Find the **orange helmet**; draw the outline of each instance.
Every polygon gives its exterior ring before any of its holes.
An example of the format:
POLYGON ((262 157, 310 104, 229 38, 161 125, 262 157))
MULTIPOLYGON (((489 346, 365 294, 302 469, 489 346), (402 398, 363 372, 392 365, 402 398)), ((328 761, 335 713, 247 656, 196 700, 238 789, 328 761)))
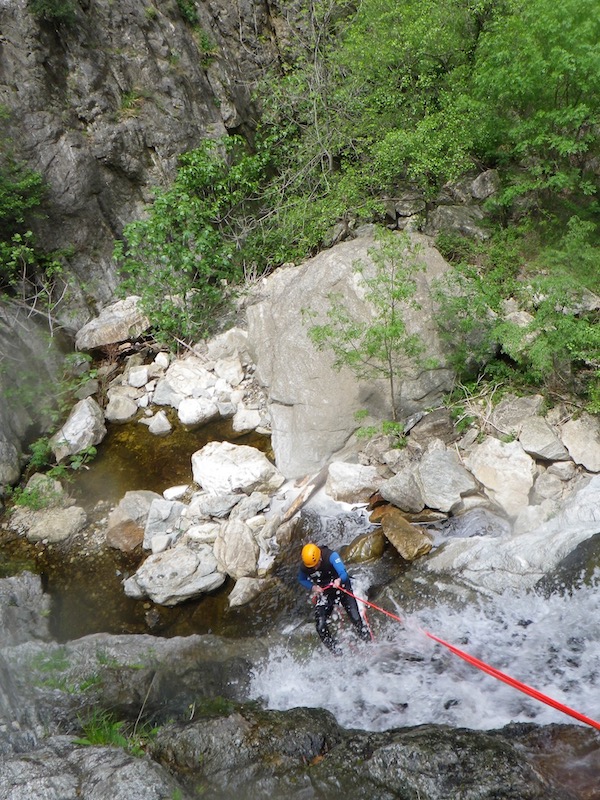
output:
POLYGON ((321 558, 321 551, 319 547, 312 543, 307 543, 302 550, 302 561, 306 567, 313 567, 317 565, 321 558))

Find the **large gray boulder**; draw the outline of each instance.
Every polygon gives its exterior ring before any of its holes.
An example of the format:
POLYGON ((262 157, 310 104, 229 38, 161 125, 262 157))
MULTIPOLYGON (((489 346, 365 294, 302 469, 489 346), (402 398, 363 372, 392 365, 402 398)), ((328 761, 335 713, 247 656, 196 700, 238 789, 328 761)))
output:
POLYGON ((237 445, 227 442, 210 442, 192 455, 192 469, 194 481, 209 493, 216 495, 224 495, 242 492, 249 494, 255 491, 270 493, 276 491, 284 482, 285 478, 274 466, 263 453, 255 448, 245 445, 237 445))
POLYGON ((194 550, 183 545, 166 551, 149 556, 134 575, 125 580, 124 589, 127 596, 137 599, 148 597, 156 603, 167 606, 172 606, 218 588, 224 583, 226 575, 218 571, 218 564, 209 545, 200 545, 194 550))
POLYGON ((535 470, 535 462, 524 450, 518 441, 505 443, 489 435, 481 444, 475 445, 465 459, 465 464, 473 475, 485 488, 487 496, 500 506, 508 516, 516 517, 521 510, 528 506, 530 489, 533 485, 535 470))
POLYGON ((140 297, 132 296, 113 303, 102 310, 99 315, 83 326, 78 332, 76 338, 76 347, 80 350, 89 350, 117 343, 136 338, 149 328, 150 324, 148 319, 139 306, 140 297))
POLYGON ((579 417, 571 419, 564 424, 561 431, 561 438, 574 462, 583 465, 587 471, 596 473, 600 471, 600 419, 585 412, 579 417))
MULTIPOLYGON (((392 417, 387 382, 382 380, 360 382, 349 369, 333 370, 333 354, 327 351, 318 352, 310 340, 307 332, 315 319, 324 319, 330 304, 329 295, 333 292, 342 294, 350 314, 370 321, 372 312, 356 279, 355 262, 371 263, 368 251, 377 244, 371 235, 337 245, 300 265, 279 269, 265 281, 256 300, 247 307, 248 345, 257 367, 256 377, 268 391, 272 424, 272 441, 277 467, 288 477, 296 477, 318 471, 333 455, 344 447, 358 426, 355 413, 364 409, 378 419, 392 417)), ((426 269, 417 275, 418 289, 416 299, 420 310, 408 308, 404 316, 409 331, 419 334, 425 345, 427 355, 437 360, 440 367, 429 369, 417 368, 407 363, 405 375, 399 383, 396 404, 401 416, 434 405, 450 387, 451 371, 443 366, 445 362, 433 319, 434 306, 430 291, 431 282, 445 273, 449 266, 424 237, 416 237, 416 242, 423 248, 419 258, 426 269)))

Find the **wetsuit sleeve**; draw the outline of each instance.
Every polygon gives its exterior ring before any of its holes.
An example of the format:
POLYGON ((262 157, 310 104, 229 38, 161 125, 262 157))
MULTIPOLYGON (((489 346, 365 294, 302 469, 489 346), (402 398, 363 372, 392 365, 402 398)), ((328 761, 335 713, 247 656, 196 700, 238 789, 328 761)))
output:
POLYGON ((345 584, 349 581, 349 577, 344 565, 338 553, 334 551, 330 557, 330 562, 334 568, 341 580, 345 584))
POLYGON ((297 576, 298 580, 305 588, 310 589, 311 589, 313 585, 311 581, 306 577, 305 573, 300 569, 297 576))

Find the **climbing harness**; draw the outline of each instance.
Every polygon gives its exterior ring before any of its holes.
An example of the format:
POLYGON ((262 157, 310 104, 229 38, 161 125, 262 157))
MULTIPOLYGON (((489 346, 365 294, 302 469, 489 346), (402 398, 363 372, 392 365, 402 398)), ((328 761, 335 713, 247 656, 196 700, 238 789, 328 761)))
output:
MULTIPOLYGON (((427 631, 422 631, 426 636, 445 647, 458 656, 473 666, 529 696, 558 710, 600 731, 600 722, 594 720, 533 688, 528 685, 517 680, 506 674, 427 631)), ((404 622, 400 617, 371 602, 356 595, 340 586, 339 590, 346 593, 357 601, 378 611, 400 623, 404 622)))
MULTIPOLYGON (((328 603, 325 597, 325 592, 330 589, 336 589, 336 596, 331 609, 329 619, 337 625, 340 631, 344 629, 344 622, 345 616, 341 611, 341 606, 343 607, 341 600, 341 593, 344 592, 349 596, 354 597, 352 593, 331 583, 323 587, 321 593, 311 596, 310 601, 316 610, 319 605, 328 603)), ((362 614, 359 607, 358 611, 363 624, 363 630, 367 630, 370 641, 374 641, 374 636, 365 610, 362 614)), ((350 613, 344 606, 344 612, 348 614, 350 613)), ((360 638, 365 640, 362 634, 359 634, 360 638)), ((350 650, 354 649, 350 643, 350 650)), ((324 641, 327 647, 329 645, 324 641)))

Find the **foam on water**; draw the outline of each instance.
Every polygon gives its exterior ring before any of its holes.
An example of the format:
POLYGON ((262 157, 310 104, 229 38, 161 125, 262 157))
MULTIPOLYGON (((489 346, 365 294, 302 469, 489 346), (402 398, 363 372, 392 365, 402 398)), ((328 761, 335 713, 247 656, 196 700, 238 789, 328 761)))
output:
POLYGON ((376 730, 433 723, 476 729, 497 729, 511 722, 577 723, 573 718, 526 695, 471 666, 424 634, 426 630, 520 681, 595 720, 600 720, 600 578, 597 574, 594 587, 583 587, 565 595, 546 598, 533 593, 508 593, 457 608, 441 604, 406 619, 399 605, 398 612, 405 624, 394 621, 373 610, 368 612, 375 631, 375 643, 353 643, 342 658, 333 657, 319 644, 313 627, 308 655, 299 648, 297 636, 289 626, 284 633, 288 643, 274 647, 267 660, 253 673, 251 693, 269 708, 283 710, 299 706, 327 708, 344 727, 376 730))

